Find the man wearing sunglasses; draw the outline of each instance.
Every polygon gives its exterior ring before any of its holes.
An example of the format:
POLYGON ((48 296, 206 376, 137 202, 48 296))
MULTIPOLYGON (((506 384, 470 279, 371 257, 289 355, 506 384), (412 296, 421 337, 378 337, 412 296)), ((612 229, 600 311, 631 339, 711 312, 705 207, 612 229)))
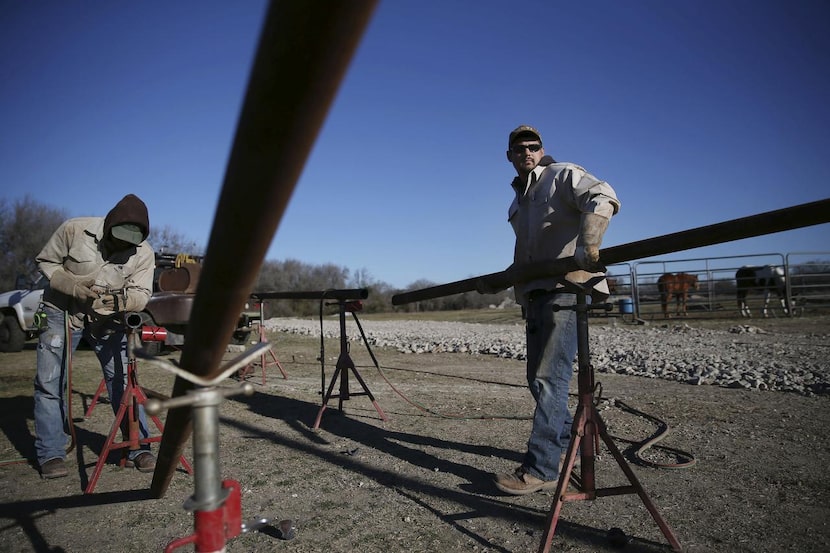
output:
POLYGON ((610 218, 619 211, 620 203, 611 186, 588 173, 580 166, 570 163, 558 163, 545 153, 540 132, 529 126, 519 126, 509 134, 507 157, 519 175, 512 182, 515 197, 509 209, 509 221, 516 235, 514 258, 516 264, 574 257, 580 270, 562 276, 543 278, 514 285, 514 292, 526 320, 527 360, 527 380, 536 404, 531 431, 522 465, 512 472, 496 475, 495 486, 504 493, 520 495, 556 488, 562 455, 568 448, 573 417, 568 408, 569 384, 577 351, 576 311, 568 309, 554 311, 554 305, 571 306, 576 304, 576 293, 566 288, 565 280, 589 287, 594 300, 603 300, 609 294, 603 266, 599 258, 599 247, 610 218))

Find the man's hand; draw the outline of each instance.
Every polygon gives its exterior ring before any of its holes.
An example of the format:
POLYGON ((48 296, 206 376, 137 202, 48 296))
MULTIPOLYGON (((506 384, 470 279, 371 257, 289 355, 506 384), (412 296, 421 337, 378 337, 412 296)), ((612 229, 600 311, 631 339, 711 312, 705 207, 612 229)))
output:
POLYGON ((78 302, 85 303, 98 299, 99 294, 92 289, 94 285, 94 279, 74 276, 63 268, 59 268, 52 275, 50 279, 50 287, 69 296, 74 297, 78 302))
POLYGON ((574 256, 576 262, 580 269, 590 272, 604 272, 606 268, 599 258, 599 247, 592 245, 585 246, 577 246, 574 256))
POLYGON ((578 266, 583 270, 590 272, 604 272, 606 269, 599 259, 599 248, 608 225, 609 219, 601 215, 590 213, 583 213, 581 220, 580 233, 577 240, 577 246, 574 254, 574 258, 578 266))
POLYGON ((112 315, 118 311, 119 301, 116 295, 110 294, 104 294, 92 302, 92 309, 97 313, 103 315, 112 315))

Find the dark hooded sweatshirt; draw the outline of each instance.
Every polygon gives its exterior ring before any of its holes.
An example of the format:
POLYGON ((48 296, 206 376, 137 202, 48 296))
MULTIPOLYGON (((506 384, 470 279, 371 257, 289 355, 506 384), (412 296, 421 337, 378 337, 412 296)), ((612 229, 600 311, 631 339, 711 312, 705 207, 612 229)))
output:
MULTIPOLYGON (((56 270, 64 270, 85 284, 89 283, 102 290, 118 291, 127 297, 120 305, 127 311, 142 311, 151 295, 155 262, 154 249, 145 241, 149 231, 149 218, 146 206, 136 195, 128 194, 104 217, 80 217, 67 220, 55 232, 36 258, 39 270, 49 279, 56 270), (106 239, 112 226, 125 223, 136 224, 141 228, 145 239, 141 244, 118 252, 105 252, 106 239)), ((74 328, 81 328, 89 311, 88 307, 80 305, 71 297, 47 287, 42 300, 53 307, 67 311, 71 316, 70 320, 74 328)))

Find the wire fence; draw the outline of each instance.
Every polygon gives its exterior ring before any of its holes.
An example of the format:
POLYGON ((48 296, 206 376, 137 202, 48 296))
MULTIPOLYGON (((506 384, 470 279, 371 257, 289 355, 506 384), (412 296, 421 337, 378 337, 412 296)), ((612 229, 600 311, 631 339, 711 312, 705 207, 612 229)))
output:
POLYGON ((777 286, 752 286, 749 280, 741 279, 742 287, 746 286, 744 316, 763 317, 764 305, 768 301, 766 315, 772 317, 792 317, 825 314, 830 308, 830 252, 794 252, 673 260, 650 260, 633 263, 614 264, 608 267, 612 288, 612 297, 608 300, 616 306, 615 314, 647 320, 678 317, 695 318, 717 318, 742 317, 742 311, 738 301, 739 281, 737 273, 742 267, 761 268, 767 267, 780 268, 781 279, 780 296, 777 286), (697 286, 688 288, 684 310, 676 295, 665 297, 657 283, 664 274, 689 274, 697 279, 697 286))

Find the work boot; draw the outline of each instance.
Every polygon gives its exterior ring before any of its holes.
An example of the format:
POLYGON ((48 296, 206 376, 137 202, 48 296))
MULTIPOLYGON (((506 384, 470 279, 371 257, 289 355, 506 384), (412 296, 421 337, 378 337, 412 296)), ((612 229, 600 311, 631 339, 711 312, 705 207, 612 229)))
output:
POLYGON ((45 462, 40 466, 42 479, 52 479, 68 476, 68 471, 66 467, 64 459, 60 458, 54 458, 45 462))
POLYGON ((496 486, 500 491, 513 495, 524 495, 536 492, 542 490, 555 490, 557 486, 558 480, 556 479, 549 481, 542 480, 528 473, 525 467, 520 466, 512 473, 501 474, 497 475, 494 482, 496 486))
POLYGON ((153 454, 148 451, 144 451, 131 460, 127 460, 125 464, 128 467, 135 467, 140 472, 147 473, 154 472, 156 465, 156 459, 153 454))

